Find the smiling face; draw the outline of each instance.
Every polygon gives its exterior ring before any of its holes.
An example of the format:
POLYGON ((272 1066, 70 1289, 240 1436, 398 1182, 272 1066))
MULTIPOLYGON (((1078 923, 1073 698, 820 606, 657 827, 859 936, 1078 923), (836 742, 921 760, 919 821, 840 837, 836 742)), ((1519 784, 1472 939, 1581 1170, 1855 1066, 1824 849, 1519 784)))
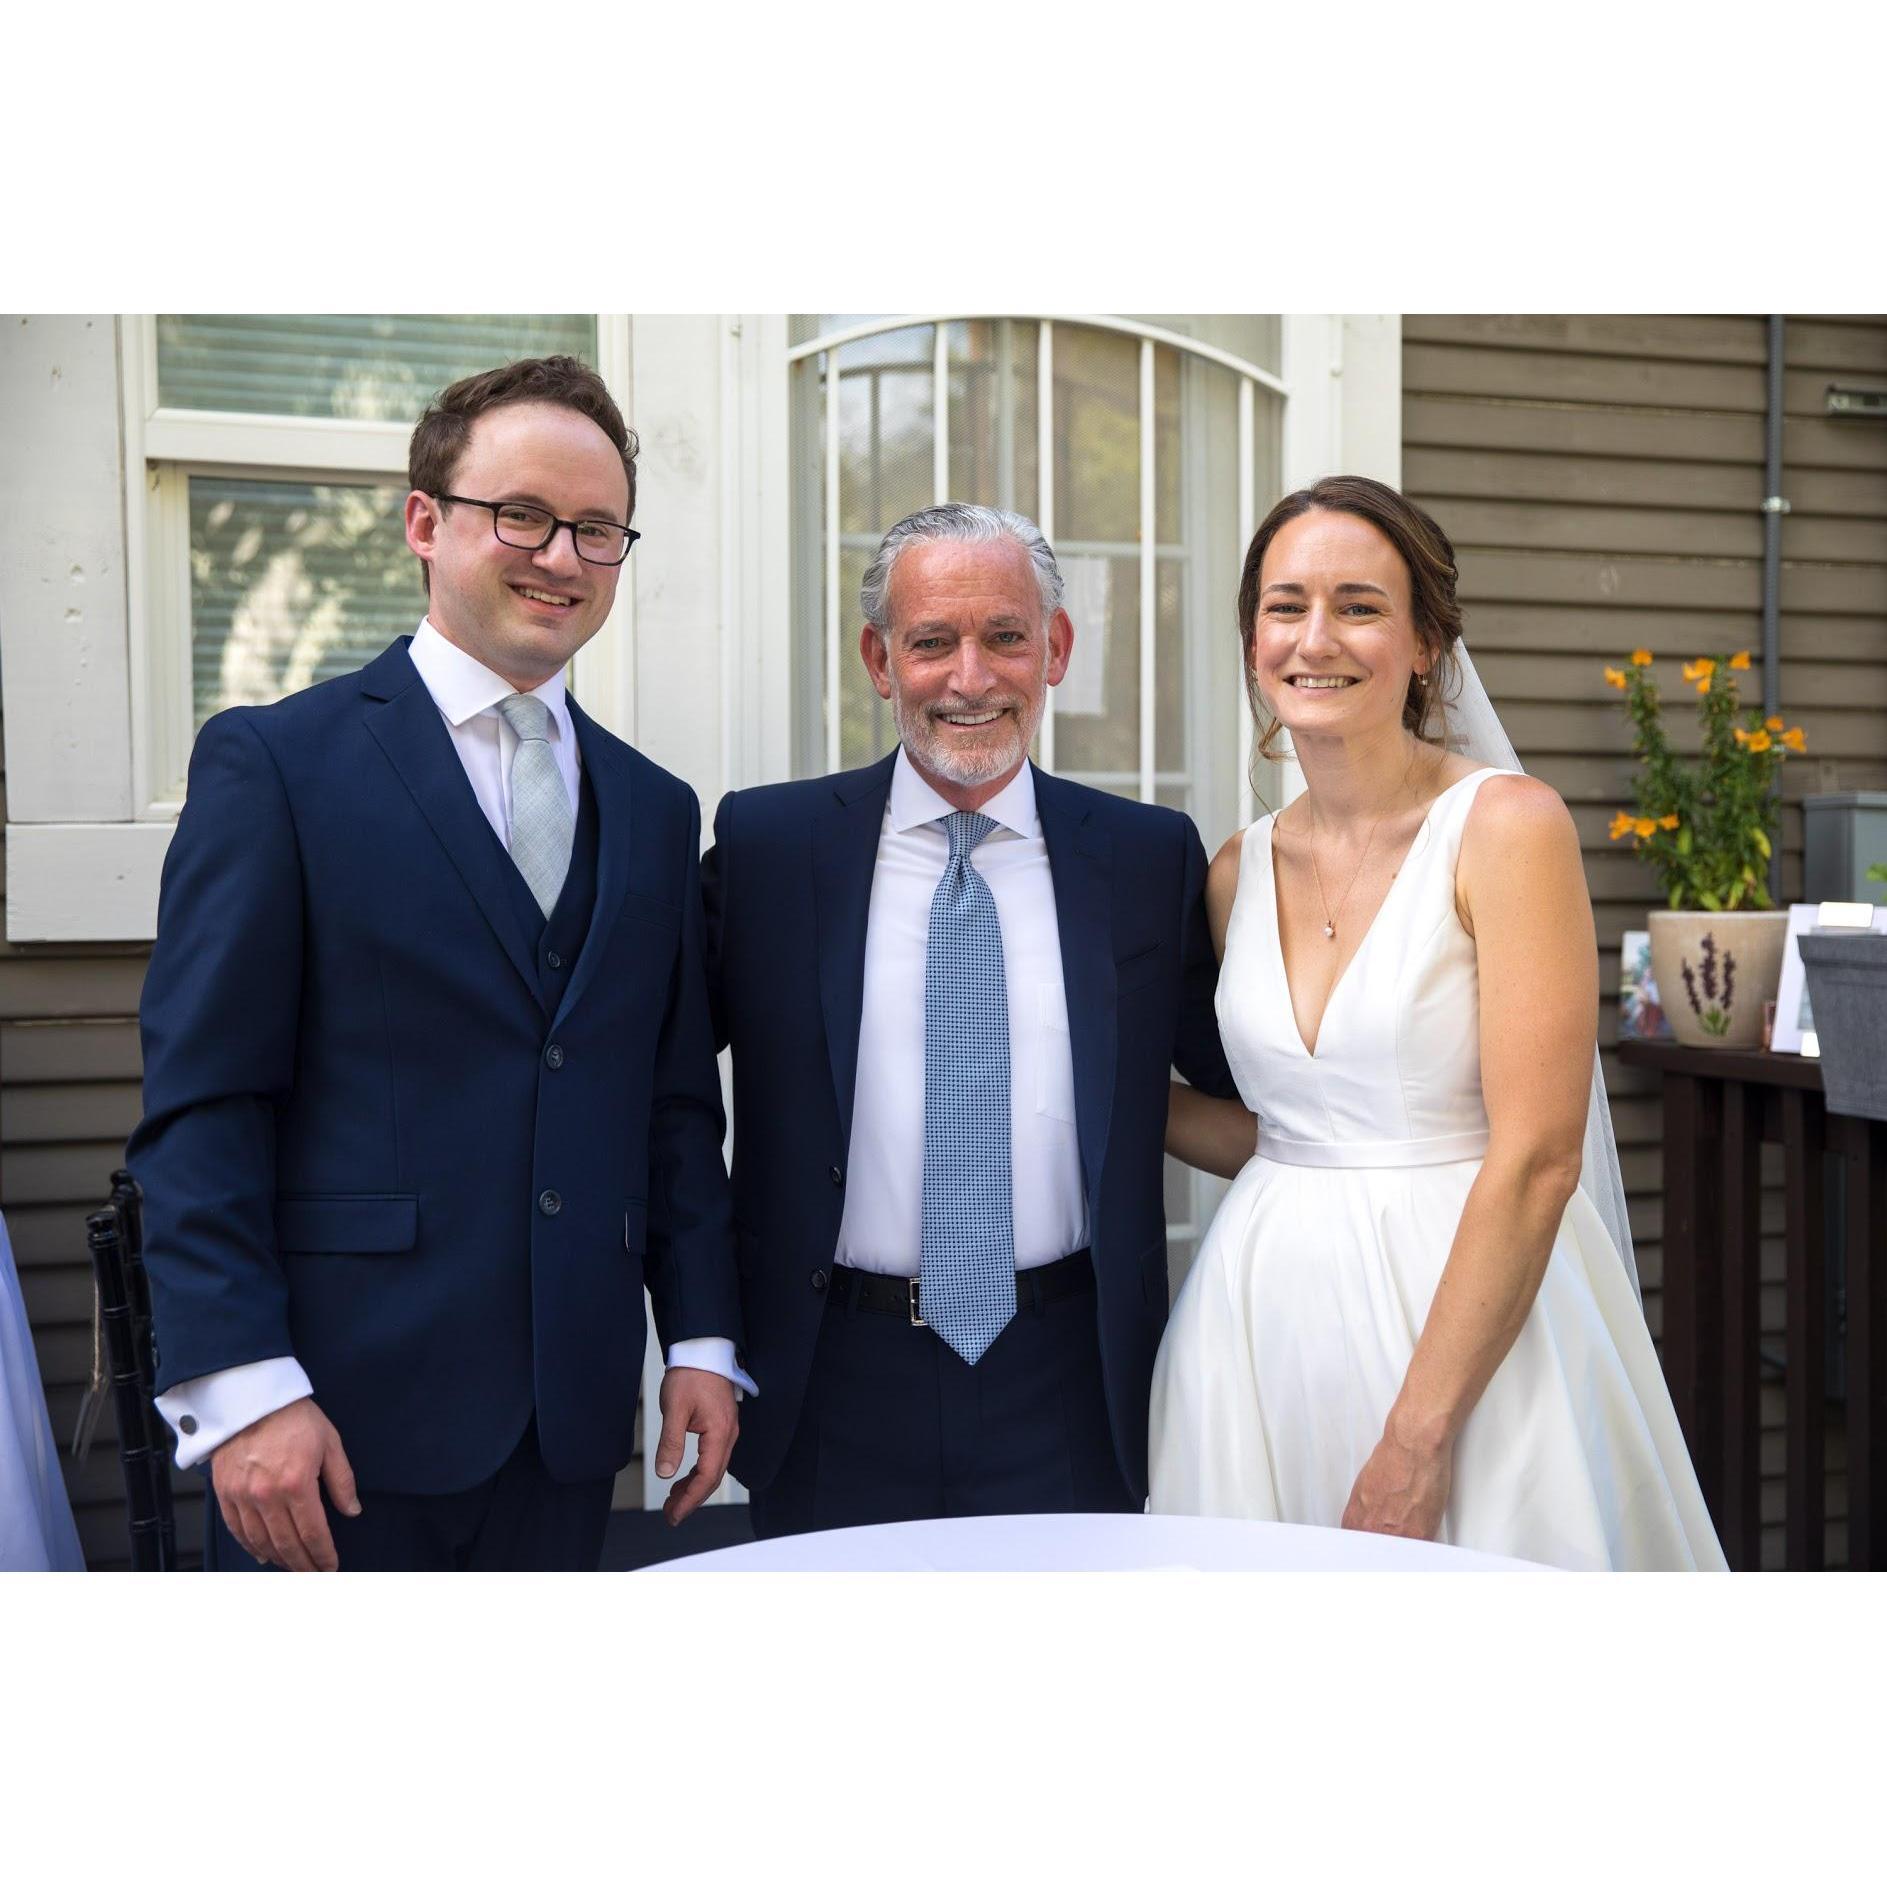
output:
MULTIPOLYGON (((544 548, 535 551, 507 546, 495 537, 493 513, 479 505, 443 504, 431 494, 413 491, 406 502, 408 545, 426 562, 430 576, 429 618, 441 634, 524 692, 556 674, 602 625, 614 600, 621 567, 588 563, 577 556, 569 531, 560 528, 544 548)), ((492 408, 475 419, 448 488, 469 498, 528 502, 571 521, 593 518, 628 524, 628 481, 620 453, 600 427, 578 411, 545 402, 517 402, 492 408)))
POLYGON ((891 702, 899 737, 918 772, 952 803, 970 811, 994 795, 1018 772, 1040 720, 1048 686, 1057 685, 1066 671, 1074 633, 1066 611, 1057 610, 1045 625, 1035 570, 1026 549, 1012 540, 972 542, 920 540, 902 551, 892 569, 886 600, 888 627, 883 637, 869 624, 861 632, 860 651, 879 695, 891 702))
POLYGON ((1322 738, 1352 739, 1401 729, 1411 676, 1426 673, 1435 658, 1413 612, 1409 571, 1389 538, 1366 520, 1345 512, 1313 509, 1280 527, 1263 554, 1251 655, 1252 674, 1258 688, 1295 743, 1322 738))

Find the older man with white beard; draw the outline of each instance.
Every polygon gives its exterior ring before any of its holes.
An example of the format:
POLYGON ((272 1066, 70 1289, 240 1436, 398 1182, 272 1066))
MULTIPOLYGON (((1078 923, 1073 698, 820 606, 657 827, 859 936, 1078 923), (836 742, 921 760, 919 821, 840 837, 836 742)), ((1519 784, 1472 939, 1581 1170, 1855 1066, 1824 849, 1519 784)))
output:
POLYGON ((761 1535, 964 1514, 1139 1510, 1145 1497, 1149 1374, 1169 1304, 1161 1164, 1170 1070, 1219 1095, 1234 1091, 1212 1016, 1216 970, 1202 902, 1206 856, 1186 817, 1061 781, 1026 763, 1049 689, 1066 673, 1075 639, 1052 549, 1025 517, 956 503, 916 512, 888 532, 862 581, 860 655, 900 734, 895 752, 855 772, 728 795, 702 870, 717 1042, 733 1046, 735 1211, 749 1370, 758 1382, 734 1460, 761 1535))

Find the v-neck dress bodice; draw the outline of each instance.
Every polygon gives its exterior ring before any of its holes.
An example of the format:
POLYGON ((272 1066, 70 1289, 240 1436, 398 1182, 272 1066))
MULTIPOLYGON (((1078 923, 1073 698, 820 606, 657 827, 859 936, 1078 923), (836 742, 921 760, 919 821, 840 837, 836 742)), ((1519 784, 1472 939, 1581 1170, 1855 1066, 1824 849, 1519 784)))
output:
POLYGON ((1246 1105, 1260 1121, 1260 1141, 1272 1158, 1317 1165, 1421 1165, 1484 1153, 1488 1127, 1480 1089, 1478 1030, 1471 1025, 1479 995, 1474 946, 1455 910, 1455 866, 1467 812, 1490 769, 1455 782, 1434 801, 1380 907, 1327 999, 1312 1054, 1299 1033, 1282 951, 1271 835, 1275 814, 1250 827, 1242 840, 1239 891, 1232 910, 1217 1001, 1221 1036, 1246 1105))
MULTIPOLYGON (((1435 799, 1372 923, 1328 996, 1312 1053, 1299 1033, 1280 941, 1269 817, 1246 831, 1216 1000, 1222 1040, 1246 1106, 1258 1117, 1257 1151, 1225 1195, 1178 1296, 1156 1366, 1150 1421, 1151 1510, 1337 1526, 1402 1383, 1489 1141, 1479 1056, 1479 981, 1475 945, 1456 913, 1456 871, 1464 828, 1490 768, 1458 780, 1435 799)), ((1594 1206, 1577 1190, 1565 1210, 1534 1306, 1457 1439, 1443 1541, 1576 1569, 1722 1567, 1724 1563, 1634 1289, 1594 1206)))

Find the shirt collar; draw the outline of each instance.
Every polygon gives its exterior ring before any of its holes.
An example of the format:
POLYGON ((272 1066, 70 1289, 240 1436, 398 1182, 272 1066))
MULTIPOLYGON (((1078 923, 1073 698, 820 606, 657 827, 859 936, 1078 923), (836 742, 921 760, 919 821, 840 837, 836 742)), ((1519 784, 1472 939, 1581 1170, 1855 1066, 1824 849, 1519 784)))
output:
MULTIPOLYGON (((895 760, 889 803, 891 830, 900 833, 941 819, 957 810, 917 772, 901 744, 895 760)), ((1040 833, 1032 766, 1026 760, 1014 778, 978 810, 1010 832, 1027 839, 1040 833)))
MULTIPOLYGON (((456 729, 479 714, 494 710, 498 702, 520 691, 441 634, 428 618, 421 621, 408 651, 414 666, 442 714, 456 729)), ((561 670, 531 692, 546 703, 559 739, 567 729, 564 674, 561 670)))

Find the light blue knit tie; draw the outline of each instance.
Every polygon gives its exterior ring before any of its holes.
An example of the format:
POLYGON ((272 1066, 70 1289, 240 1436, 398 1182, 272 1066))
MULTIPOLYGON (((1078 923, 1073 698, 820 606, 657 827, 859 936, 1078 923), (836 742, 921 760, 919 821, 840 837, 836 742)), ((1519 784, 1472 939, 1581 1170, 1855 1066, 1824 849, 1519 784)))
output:
POLYGON ((1010 1047, 1002 939, 998 913, 991 889, 970 863, 970 853, 997 823, 981 813, 957 812, 943 818, 951 853, 931 905, 925 1003, 924 1165, 919 1295, 921 1316, 967 1363, 975 1364, 1013 1316, 1016 1300, 1011 1170, 1010 1047))
POLYGON ((567 874, 574 843, 574 816, 563 778, 549 744, 550 709, 538 696, 519 693, 498 701, 497 709, 517 736, 517 745, 511 762, 510 853, 546 919, 553 911, 567 874))

